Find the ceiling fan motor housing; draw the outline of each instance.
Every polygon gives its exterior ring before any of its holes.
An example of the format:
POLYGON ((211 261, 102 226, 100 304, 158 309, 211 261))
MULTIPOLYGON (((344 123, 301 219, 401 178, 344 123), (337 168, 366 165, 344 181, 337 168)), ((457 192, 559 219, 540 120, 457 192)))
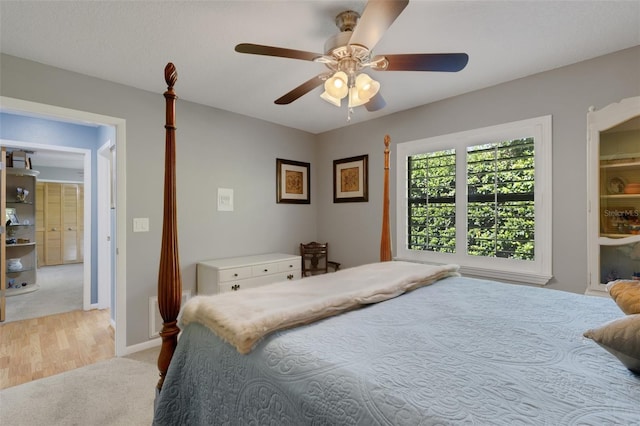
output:
POLYGON ((368 47, 357 45, 349 45, 350 38, 360 16, 357 12, 348 10, 341 13, 336 16, 335 22, 340 32, 327 40, 324 47, 325 55, 332 57, 336 62, 331 61, 326 63, 327 67, 333 70, 343 71, 350 75, 362 69, 364 64, 369 63, 370 53, 368 47))

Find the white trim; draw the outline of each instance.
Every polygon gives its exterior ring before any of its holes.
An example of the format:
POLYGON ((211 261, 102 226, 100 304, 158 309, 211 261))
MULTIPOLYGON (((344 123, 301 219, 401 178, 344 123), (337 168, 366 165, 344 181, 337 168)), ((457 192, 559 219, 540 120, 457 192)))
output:
MULTIPOLYGON (((119 118, 45 104, 0 96, 0 110, 7 112, 26 112, 56 119, 65 119, 72 122, 95 123, 114 126, 116 130, 117 160, 117 213, 116 226, 118 250, 116 258, 116 302, 115 352, 116 356, 122 356, 126 350, 127 333, 126 326, 126 120, 119 118)), ((85 171, 85 182, 90 174, 85 171)), ((87 247, 92 248, 90 244, 85 246, 85 253, 87 247)), ((85 192, 85 199, 90 199, 85 192)), ((85 232, 90 236, 92 232, 85 232)), ((85 280, 88 275, 85 271, 85 280)), ((90 215, 85 215, 85 220, 90 215)), ((90 271, 88 276, 90 282, 90 271)), ((52 145, 46 148, 51 149, 52 145)))
POLYGON ((397 257, 413 261, 424 261, 434 263, 457 263, 461 265, 461 271, 477 276, 542 285, 546 284, 552 277, 552 117, 548 115, 535 118, 397 144, 396 150, 397 190, 396 217, 397 245, 396 249, 397 257), (440 253, 408 250, 406 238, 407 234, 407 157, 416 154, 452 149, 456 149, 456 223, 458 223, 456 243, 456 247, 466 247, 466 161, 464 157, 467 147, 492 141, 506 140, 530 136, 534 137, 535 173, 535 218, 546 218, 535 222, 535 261, 530 261, 472 256, 462 253, 440 253))
POLYGON ((98 295, 97 300, 98 306, 102 309, 111 308, 112 264, 112 230, 110 201, 111 197, 111 150, 112 140, 107 140, 97 151, 97 210, 96 214, 97 220, 97 286, 98 295))
MULTIPOLYGON (((161 314, 159 310, 158 300, 158 296, 150 296, 149 299, 149 338, 152 339, 160 336, 160 333, 162 329, 162 323, 163 325, 161 314)), ((180 307, 182 308, 186 302, 191 298, 191 290, 186 290, 182 292, 181 303, 180 307)))
POLYGON ((584 294, 589 296, 606 297, 608 298, 609 296, 608 292, 604 288, 600 290, 598 290, 591 288, 587 287, 587 288, 584 294))
POLYGON ((161 346, 162 342, 162 338, 157 338, 137 344, 125 347, 118 356, 124 356, 143 351, 149 349, 161 346))

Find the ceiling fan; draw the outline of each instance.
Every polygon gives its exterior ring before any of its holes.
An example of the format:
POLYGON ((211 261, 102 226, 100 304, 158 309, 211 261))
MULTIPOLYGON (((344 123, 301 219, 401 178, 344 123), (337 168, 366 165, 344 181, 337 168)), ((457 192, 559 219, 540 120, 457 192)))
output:
POLYGON ((247 43, 238 44, 235 48, 236 52, 312 61, 324 64, 330 71, 317 75, 275 100, 276 104, 283 105, 291 103, 324 83, 325 90, 322 94, 321 98, 339 107, 343 98, 347 98, 350 112, 352 107, 364 105, 368 111, 376 111, 384 107, 386 103, 379 92, 380 84, 362 71, 368 68, 375 71, 427 71, 456 72, 462 70, 468 62, 468 55, 464 53, 383 54, 373 56, 372 51, 383 35, 408 4, 410 0, 368 0, 361 17, 357 12, 350 10, 339 13, 334 21, 341 32, 330 38, 325 44, 324 54, 278 47, 247 43))

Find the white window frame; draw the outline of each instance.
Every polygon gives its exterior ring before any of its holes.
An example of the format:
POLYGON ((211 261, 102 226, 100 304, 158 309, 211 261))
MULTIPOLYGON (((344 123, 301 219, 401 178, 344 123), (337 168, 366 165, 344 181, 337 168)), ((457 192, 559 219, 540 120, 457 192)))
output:
POLYGON ((437 264, 459 264, 461 274, 505 281, 544 285, 552 278, 552 116, 548 115, 529 119, 439 136, 401 143, 396 146, 397 179, 396 228, 396 259, 437 264), (535 187, 534 191, 535 207, 535 259, 531 261, 512 259, 466 255, 467 219, 466 215, 467 197, 467 182, 466 151, 467 147, 482 144, 523 138, 534 137, 535 187), (409 156, 454 148, 456 155, 456 253, 446 253, 418 250, 407 249, 408 229, 408 181, 407 160, 409 156))

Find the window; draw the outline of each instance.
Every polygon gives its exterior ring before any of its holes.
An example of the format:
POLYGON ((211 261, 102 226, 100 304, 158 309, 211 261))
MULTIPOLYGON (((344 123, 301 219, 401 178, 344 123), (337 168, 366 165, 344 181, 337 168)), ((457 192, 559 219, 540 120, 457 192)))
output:
POLYGON ((551 277, 551 116, 546 116, 481 129, 398 144, 397 258, 432 263, 458 263, 464 274, 544 285, 551 277))

